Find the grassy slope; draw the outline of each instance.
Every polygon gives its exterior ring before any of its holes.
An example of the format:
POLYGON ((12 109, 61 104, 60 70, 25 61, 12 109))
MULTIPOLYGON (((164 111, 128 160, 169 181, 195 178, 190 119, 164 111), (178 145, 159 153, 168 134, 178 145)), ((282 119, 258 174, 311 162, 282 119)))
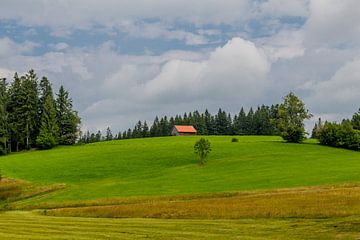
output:
POLYGON ((40 216, 30 212, 9 212, 5 213, 0 213, 0 239, 7 239, 94 239, 204 239, 208 240, 213 239, 252 239, 256 240, 265 239, 337 239, 358 239, 360 229, 359 227, 360 219, 355 217, 327 219, 265 219, 217 220, 173 220, 151 219, 116 219, 82 218, 56 217, 48 217, 40 216))
POLYGON ((49 196, 53 200, 91 199, 128 196, 153 195, 172 195, 181 194, 279 188, 288 187, 317 185, 360 181, 360 153, 346 150, 325 147, 314 144, 286 144, 276 137, 239 137, 239 143, 231 143, 231 137, 206 137, 211 141, 213 150, 209 157, 209 162, 203 167, 197 166, 193 150, 194 142, 200 137, 168 137, 166 138, 139 139, 91 144, 83 146, 61 147, 48 151, 39 151, 19 153, 0 158, 0 168, 5 175, 42 184, 66 183, 68 187, 49 196))

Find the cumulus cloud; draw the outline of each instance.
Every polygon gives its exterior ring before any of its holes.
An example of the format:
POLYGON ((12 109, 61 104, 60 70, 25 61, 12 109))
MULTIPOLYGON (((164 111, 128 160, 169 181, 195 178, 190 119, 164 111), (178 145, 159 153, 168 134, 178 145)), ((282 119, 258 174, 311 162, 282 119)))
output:
POLYGON ((354 46, 360 46, 360 16, 359 12, 360 6, 360 1, 356 0, 346 0, 342 1, 332 0, 312 0, 310 6, 310 15, 305 27, 306 31, 306 41, 307 45, 312 46, 344 47, 354 46))
POLYGON ((263 14, 269 15, 286 16, 297 16, 306 17, 308 14, 308 8, 309 0, 294 0, 290 1, 286 0, 269 0, 263 2, 259 5, 259 9, 258 11, 263 14))
POLYGON ((360 90, 360 58, 358 58, 345 64, 327 81, 321 82, 315 85, 313 90, 314 94, 308 100, 315 109, 319 112, 331 113, 333 114, 337 112, 340 113, 349 113, 355 112, 355 110, 359 108, 360 90))
POLYGON ((162 113, 166 112, 177 113, 203 106, 211 108, 211 103, 215 104, 215 108, 224 105, 228 106, 240 103, 244 106, 249 106, 258 103, 270 83, 265 77, 270 70, 270 64, 263 50, 251 42, 238 38, 234 38, 223 46, 215 49, 208 54, 204 54, 196 59, 189 54, 188 59, 175 54, 166 54, 172 56, 153 57, 152 64, 142 65, 141 60, 136 63, 123 65, 118 71, 107 78, 102 90, 107 96, 88 106, 84 112, 88 116, 110 115, 115 112, 119 114, 138 115, 140 110, 143 116, 149 116, 153 117, 156 112, 162 113))
POLYGON ((250 6, 251 1, 246 0, 242 1, 234 0, 229 0, 225 2, 221 2, 216 0, 199 0, 195 1, 185 0, 181 1, 171 0, 156 0, 139 2, 130 0, 111 0, 97 1, 77 0, 73 1, 67 0, 59 1, 47 0, 43 1, 37 0, 25 1, 15 0, 4 0, 0 9, 0 18, 19 20, 26 25, 44 25, 53 27, 88 28, 93 24, 101 24, 109 26, 119 24, 124 21, 140 19, 163 19, 166 21, 184 20, 193 22, 198 24, 217 23, 228 23, 236 21, 242 18, 246 13, 250 6))
POLYGON ((26 41, 21 44, 15 42, 7 37, 3 38, 0 38, 0 57, 8 57, 13 55, 22 54, 27 54, 32 52, 35 48, 39 46, 40 45, 30 41, 26 41))
POLYGON ((293 90, 302 97, 315 116, 322 116, 333 120, 353 112, 359 107, 360 32, 359 0, 293 0, 241 1, 235 0, 223 1, 213 0, 185 1, 165 0, 137 1, 123 0, 87 1, 83 0, 45 1, 36 0, 22 1, 6 0, 1 3, 0 18, 5 24, 15 22, 24 30, 24 36, 30 39, 38 39, 45 29, 51 32, 41 41, 43 46, 33 42, 19 39, 15 34, 0 38, 0 76, 12 77, 14 70, 22 73, 33 67, 40 75, 46 75, 53 81, 55 90, 62 83, 71 92, 75 105, 83 119, 84 127, 93 130, 110 126, 116 130, 126 128, 139 119, 152 120, 155 115, 171 114, 198 109, 210 108, 214 112, 219 106, 236 113, 242 105, 246 107, 279 102, 282 96, 293 90), (153 54, 151 47, 142 55, 118 53, 124 47, 118 39, 122 33, 130 44, 142 44, 144 40, 154 43, 158 40, 177 43, 171 48, 153 54), (77 41, 75 48, 73 35, 78 29, 97 40, 88 44, 77 41), (177 45, 179 40, 187 47, 183 49, 177 45), (301 19, 306 19, 304 26, 301 19))

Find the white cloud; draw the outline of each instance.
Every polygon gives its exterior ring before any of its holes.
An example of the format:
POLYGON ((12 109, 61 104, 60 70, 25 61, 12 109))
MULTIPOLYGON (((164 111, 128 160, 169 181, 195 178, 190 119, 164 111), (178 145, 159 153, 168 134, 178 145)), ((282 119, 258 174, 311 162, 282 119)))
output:
POLYGON ((300 30, 285 29, 270 37, 264 38, 257 41, 261 42, 264 47, 265 51, 269 57, 272 61, 276 61, 282 59, 290 59, 304 55, 305 49, 303 42, 304 32, 300 30))
POLYGON ((69 46, 68 44, 64 42, 59 42, 61 43, 53 44, 48 45, 52 48, 57 51, 61 51, 66 49, 70 47, 69 46))
POLYGON ((129 34, 129 36, 148 39, 154 39, 175 40, 179 40, 183 41, 188 45, 199 45, 206 44, 210 41, 202 34, 196 34, 189 32, 178 30, 168 29, 172 26, 168 26, 162 23, 151 23, 137 22, 127 21, 118 26, 120 30, 129 34))
POLYGON ((33 42, 27 41, 26 41, 21 44, 17 43, 6 37, 4 38, 0 38, 0 57, 4 57, 3 58, 18 54, 27 54, 32 52, 35 48, 39 46, 39 45, 33 42))
POLYGON ((314 95, 310 96, 308 100, 314 108, 316 108, 317 112, 336 113, 350 113, 354 112, 359 108, 360 90, 360 58, 354 60, 347 63, 338 70, 328 81, 320 82, 314 86, 314 95))
POLYGON ((269 0, 260 4, 259 9, 260 13, 269 15, 284 16, 299 16, 306 17, 308 14, 308 4, 309 0, 290 0, 292 1, 286 0, 269 0))
POLYGON ((353 112, 359 107, 360 30, 359 0, 298 0, 238 1, 200 0, 196 1, 156 0, 144 1, 120 0, 91 1, 79 0, 71 1, 5 0, 1 2, 0 19, 12 19, 21 25, 30 26, 26 36, 39 36, 40 32, 35 26, 44 26, 57 36, 62 36, 62 40, 52 45, 48 44, 49 51, 40 55, 30 56, 39 45, 28 41, 19 42, 8 37, 0 38, 0 75, 11 77, 15 70, 23 73, 33 67, 39 74, 48 76, 56 87, 62 84, 69 89, 86 127, 93 129, 97 127, 105 128, 110 125, 115 129, 124 129, 139 119, 152 120, 155 114, 171 114, 198 109, 222 107, 226 109, 238 111, 241 106, 255 106, 262 103, 271 104, 280 101, 282 96, 291 90, 303 97, 311 111, 317 116, 327 117, 331 120, 353 112), (155 56, 150 50, 143 56, 120 54, 115 50, 124 47, 114 43, 120 31, 128 36, 163 41, 178 40, 197 49, 203 44, 214 43, 209 39, 231 40, 226 44, 215 48, 190 51, 172 50, 155 56), (104 31, 107 39, 99 46, 72 47, 67 37, 80 28, 89 32, 104 31), (308 18, 304 27, 283 23, 281 16, 297 16, 308 18), (251 38, 254 29, 270 36, 261 38, 251 38), (261 31, 249 23, 260 21, 261 31), (228 24, 231 29, 224 28, 215 24, 228 24), (234 36, 245 36, 246 40, 234 36), (192 32, 186 29, 188 23, 192 32))
POLYGON ((312 0, 310 6, 310 15, 305 27, 306 31, 306 43, 310 46, 327 46, 334 47, 345 45, 353 45, 360 46, 360 16, 359 12, 360 6, 360 1, 356 0, 345 0, 341 1, 335 0, 312 0))
POLYGON ((252 42, 246 41, 240 38, 234 38, 225 45, 214 50, 210 55, 208 59, 201 61, 188 61, 174 60, 170 61, 163 66, 159 75, 144 85, 144 96, 157 101, 169 103, 182 102, 189 102, 205 98, 210 99, 224 101, 228 100, 229 102, 240 101, 247 103, 251 102, 261 96, 263 90, 268 83, 266 81, 266 75, 271 67, 263 51, 255 46, 252 42))
POLYGON ((2 2, 0 10, 0 18, 20 20, 24 25, 43 26, 49 26, 59 28, 88 28, 93 24, 103 24, 107 26, 111 26, 119 24, 125 20, 152 19, 156 18, 168 21, 185 20, 199 24, 214 23, 228 23, 237 21, 245 16, 251 4, 249 0, 227 0, 226 2, 215 0, 199 0, 195 1, 187 0, 180 1, 174 0, 155 0, 147 1, 119 0, 87 1, 89 0, 65 0, 61 1, 45 0, 42 1, 38 0, 22 1, 18 0, 6 0, 2 2))

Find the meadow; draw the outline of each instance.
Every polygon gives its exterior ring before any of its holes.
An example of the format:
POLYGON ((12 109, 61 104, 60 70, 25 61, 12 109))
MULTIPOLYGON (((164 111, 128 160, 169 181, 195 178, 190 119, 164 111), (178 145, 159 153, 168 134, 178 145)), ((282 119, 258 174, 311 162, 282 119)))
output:
POLYGON ((278 137, 252 136, 238 136, 239 142, 231 142, 231 136, 207 136, 213 146, 206 165, 200 166, 192 148, 200 136, 189 137, 170 137, 111 141, 78 146, 60 147, 47 151, 35 151, 16 153, 0 158, 0 168, 4 178, 0 183, 0 207, 4 212, 0 214, 1 225, 7 223, 0 230, 0 234, 10 234, 13 239, 22 238, 9 230, 22 225, 21 231, 33 233, 44 238, 68 239, 57 232, 61 229, 74 233, 75 239, 91 239, 93 235, 100 238, 139 239, 149 237, 155 239, 235 239, 239 235, 254 239, 274 238, 279 239, 329 239, 329 235, 341 239, 356 239, 360 230, 360 152, 321 146, 315 141, 309 140, 302 144, 285 143, 278 137), (115 235, 105 235, 100 232, 107 228, 115 235))

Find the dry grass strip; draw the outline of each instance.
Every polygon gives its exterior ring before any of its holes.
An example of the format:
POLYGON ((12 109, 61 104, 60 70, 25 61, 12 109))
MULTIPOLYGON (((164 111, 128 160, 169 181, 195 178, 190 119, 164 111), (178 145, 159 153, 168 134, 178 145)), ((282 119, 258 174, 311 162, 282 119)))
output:
MULTIPOLYGON (((118 218, 151 218, 196 219, 226 219, 249 218, 284 218, 292 217, 315 218, 342 217, 360 215, 360 185, 344 185, 333 187, 317 187, 286 189, 271 191, 222 194, 214 194, 172 197, 161 197, 138 199, 132 199, 114 200, 98 200, 98 204, 102 206, 68 207, 49 210, 45 211, 46 215, 63 216, 95 217, 118 218), (113 205, 107 205, 112 202, 119 202, 113 205)), ((93 201, 87 204, 96 204, 93 201)))

